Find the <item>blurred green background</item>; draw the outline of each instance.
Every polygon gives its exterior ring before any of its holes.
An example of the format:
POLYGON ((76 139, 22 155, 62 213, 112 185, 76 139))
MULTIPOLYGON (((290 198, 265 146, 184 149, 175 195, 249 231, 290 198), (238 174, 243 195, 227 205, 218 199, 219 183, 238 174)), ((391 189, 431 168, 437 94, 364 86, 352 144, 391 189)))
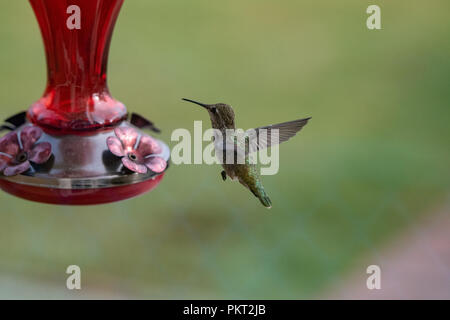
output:
MULTIPOLYGON (((450 25, 448 1, 391 1, 207 0, 127 0, 124 5, 114 33, 109 60, 109 83, 112 94, 127 105, 129 109, 146 115, 163 129, 162 139, 169 142, 172 130, 179 128, 193 129, 193 120, 209 120, 207 114, 194 106, 180 101, 183 96, 208 103, 225 102, 234 105, 238 127, 247 128, 311 116, 312 120, 300 135, 280 148, 281 166, 278 175, 263 177, 263 183, 275 206, 269 212, 246 190, 236 183, 220 181, 220 167, 203 165, 172 165, 159 187, 150 193, 135 199, 108 205, 85 207, 53 206, 28 202, 0 192, 0 296, 21 295, 32 297, 62 297, 59 291, 26 290, 28 281, 59 289, 70 297, 93 294, 143 298, 314 298, 349 270, 360 256, 375 251, 449 195, 450 120, 450 25), (83 291, 68 293, 65 288, 66 268, 71 263, 81 266, 83 291), (382 30, 371 31, 366 28, 366 9, 371 3, 381 6, 382 30), (12 283, 25 283, 21 292, 12 283)), ((0 10, 0 119, 25 109, 42 95, 46 77, 44 52, 37 23, 27 1, 1 1, 0 10)))

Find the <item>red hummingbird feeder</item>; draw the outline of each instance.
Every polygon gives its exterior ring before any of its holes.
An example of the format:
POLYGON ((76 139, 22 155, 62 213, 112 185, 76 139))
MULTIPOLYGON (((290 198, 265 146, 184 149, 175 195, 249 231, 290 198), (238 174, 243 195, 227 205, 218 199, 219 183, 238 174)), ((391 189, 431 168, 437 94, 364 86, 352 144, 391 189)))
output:
POLYGON ((48 76, 47 86, 42 97, 26 111, 6 119, 0 130, 11 131, 0 138, 0 188, 6 192, 25 199, 46 203, 75 205, 98 204, 119 201, 148 192, 159 184, 168 166, 170 151, 167 145, 147 134, 147 130, 158 131, 149 120, 136 114, 129 115, 125 106, 110 95, 107 85, 107 64, 109 47, 115 23, 124 0, 30 0, 41 30, 45 48, 48 76))

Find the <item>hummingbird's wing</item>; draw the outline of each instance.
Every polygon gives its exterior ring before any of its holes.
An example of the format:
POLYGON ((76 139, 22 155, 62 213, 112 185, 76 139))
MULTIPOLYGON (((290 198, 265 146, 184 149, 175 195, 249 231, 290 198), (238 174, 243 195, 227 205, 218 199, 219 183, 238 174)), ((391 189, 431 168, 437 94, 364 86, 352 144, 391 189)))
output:
POLYGON ((288 140, 294 136, 307 124, 311 117, 307 118, 291 121, 247 130, 246 135, 248 138, 246 148, 246 153, 250 153, 279 144, 288 140))

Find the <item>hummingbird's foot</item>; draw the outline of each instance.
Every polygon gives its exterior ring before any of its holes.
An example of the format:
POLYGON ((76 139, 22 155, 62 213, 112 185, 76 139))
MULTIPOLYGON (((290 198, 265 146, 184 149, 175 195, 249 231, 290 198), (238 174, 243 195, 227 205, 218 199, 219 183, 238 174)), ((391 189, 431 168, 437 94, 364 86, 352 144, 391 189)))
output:
POLYGON ((227 178, 226 172, 224 171, 223 172, 222 170, 221 175, 224 182, 227 178))

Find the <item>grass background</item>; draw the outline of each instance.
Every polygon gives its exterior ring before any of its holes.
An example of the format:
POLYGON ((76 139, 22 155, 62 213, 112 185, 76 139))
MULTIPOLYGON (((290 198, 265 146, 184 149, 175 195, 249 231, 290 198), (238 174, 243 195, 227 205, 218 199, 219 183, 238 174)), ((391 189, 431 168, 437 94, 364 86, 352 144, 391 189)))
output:
MULTIPOLYGON (((33 279, 65 289, 66 267, 75 263, 82 268, 83 293, 98 289, 136 297, 163 298, 312 298, 345 273, 360 256, 374 251, 449 194, 450 38, 449 2, 444 0, 424 1, 375 1, 382 9, 382 31, 369 31, 365 24, 368 1, 229 0, 225 1, 193 0, 134 0, 125 2, 114 33, 109 62, 109 81, 111 92, 131 110, 146 115, 164 130, 161 137, 169 143, 171 131, 179 127, 192 129, 194 120, 209 121, 206 113, 179 100, 185 96, 209 103, 224 102, 234 105, 238 127, 247 128, 311 116, 312 120, 300 135, 281 147, 281 167, 278 175, 264 177, 263 182, 275 206, 269 212, 246 190, 234 183, 221 181, 219 166, 172 166, 158 189, 138 198, 109 205, 86 207, 53 206, 27 202, 0 192, 0 273, 23 279, 33 279)), ((0 119, 25 109, 42 94, 45 82, 45 60, 38 26, 27 1, 3 1, 0 6, 0 119)), ((45 298, 45 291, 35 294, 45 298)))

